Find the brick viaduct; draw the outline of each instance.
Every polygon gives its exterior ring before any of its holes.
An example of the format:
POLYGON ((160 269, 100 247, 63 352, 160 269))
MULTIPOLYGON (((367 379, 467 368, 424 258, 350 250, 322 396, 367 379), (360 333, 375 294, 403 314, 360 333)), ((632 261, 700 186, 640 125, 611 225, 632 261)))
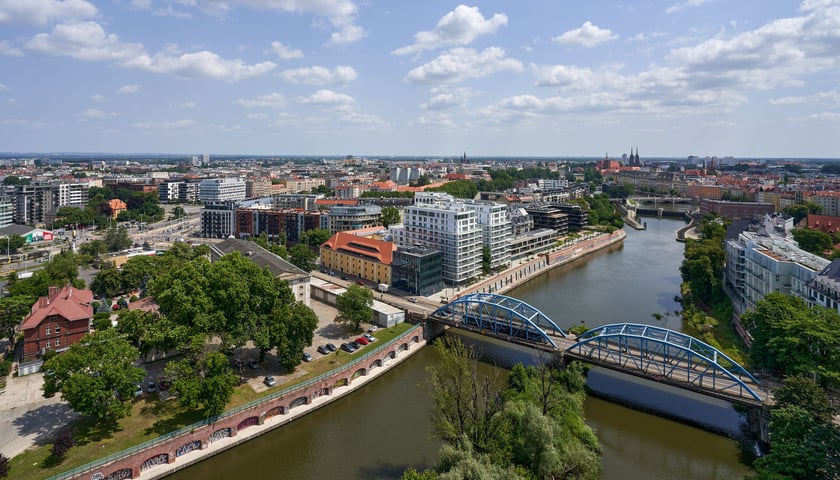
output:
MULTIPOLYGON (((268 419, 278 415, 288 415, 297 407, 309 404, 318 397, 331 395, 336 387, 350 386, 354 379, 367 375, 370 370, 384 367, 388 362, 407 352, 410 346, 423 340, 424 331, 422 324, 373 352, 367 357, 338 368, 324 377, 278 396, 271 396, 260 403, 199 425, 182 434, 136 451, 127 450, 125 455, 108 463, 61 475, 54 478, 77 480, 119 480, 139 477, 141 472, 159 465, 176 463, 179 458, 192 452, 208 448, 211 443, 227 437, 236 437, 237 433, 247 428, 263 424, 268 419)), ((272 428, 286 423, 280 422, 272 428)))

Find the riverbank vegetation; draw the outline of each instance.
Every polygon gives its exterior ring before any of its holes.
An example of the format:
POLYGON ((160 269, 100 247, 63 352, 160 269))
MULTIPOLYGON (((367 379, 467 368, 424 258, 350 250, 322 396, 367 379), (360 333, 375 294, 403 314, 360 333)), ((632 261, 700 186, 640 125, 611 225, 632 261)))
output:
POLYGON ((581 364, 573 363, 564 369, 552 359, 546 359, 535 366, 525 367, 520 364, 513 367, 505 384, 499 377, 479 373, 478 353, 475 349, 464 346, 457 337, 444 337, 434 344, 441 356, 441 361, 429 368, 434 406, 432 413, 435 436, 445 441, 436 469, 419 472, 411 468, 403 474, 402 480, 463 479, 489 480, 504 479, 597 479, 600 473, 600 447, 594 433, 583 421, 585 370, 581 364))

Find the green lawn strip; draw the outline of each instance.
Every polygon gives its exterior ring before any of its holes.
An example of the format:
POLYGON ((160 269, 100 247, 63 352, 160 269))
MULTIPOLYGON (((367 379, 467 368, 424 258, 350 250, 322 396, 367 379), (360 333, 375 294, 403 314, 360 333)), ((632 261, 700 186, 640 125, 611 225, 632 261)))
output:
MULTIPOLYGON (((11 459, 8 479, 30 480, 47 478, 140 444, 199 421, 204 417, 201 410, 183 410, 176 400, 159 401, 156 396, 148 395, 135 403, 130 416, 119 420, 117 429, 109 429, 95 418, 86 417, 75 424, 74 429, 76 444, 59 463, 51 455, 51 444, 30 449, 11 459)), ((244 385, 237 387, 227 408, 231 409, 271 394, 279 389, 294 386, 351 362, 371 349, 400 335, 415 325, 402 322, 394 327, 378 330, 372 334, 378 340, 351 354, 340 350, 298 367, 306 370, 306 374, 261 393, 255 392, 250 386, 244 385)))

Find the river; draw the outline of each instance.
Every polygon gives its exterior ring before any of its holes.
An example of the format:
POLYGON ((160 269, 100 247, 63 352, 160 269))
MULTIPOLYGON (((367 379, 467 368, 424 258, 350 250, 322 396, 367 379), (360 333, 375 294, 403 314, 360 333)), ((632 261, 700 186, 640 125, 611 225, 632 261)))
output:
MULTIPOLYGON (((247 478, 318 479, 396 479, 410 466, 420 469, 434 466, 440 442, 432 438, 429 412, 432 402, 426 386, 427 368, 438 360, 433 349, 426 348, 358 391, 300 419, 170 476, 174 480, 247 478)), ((591 370, 588 385, 600 395, 588 397, 585 406, 587 421, 596 431, 602 446, 602 480, 668 479, 741 479, 749 469, 741 462, 739 443, 729 437, 738 436, 744 419, 730 404, 602 369, 591 370), (667 416, 684 417, 727 435, 721 435, 604 400, 601 396, 650 409, 663 410, 667 416)), ((652 324, 678 330, 681 326, 676 312, 680 307, 673 297, 679 295, 679 266, 684 246, 673 239, 682 222, 668 219, 644 218, 649 228, 644 231, 627 230, 628 236, 623 245, 599 253, 571 265, 557 268, 508 293, 540 309, 565 329, 584 321, 590 326, 628 322, 652 324), (654 313, 662 314, 662 319, 653 318, 654 313)), ((493 340, 463 334, 464 341, 478 345, 488 358, 487 369, 533 360, 532 351, 493 340)))

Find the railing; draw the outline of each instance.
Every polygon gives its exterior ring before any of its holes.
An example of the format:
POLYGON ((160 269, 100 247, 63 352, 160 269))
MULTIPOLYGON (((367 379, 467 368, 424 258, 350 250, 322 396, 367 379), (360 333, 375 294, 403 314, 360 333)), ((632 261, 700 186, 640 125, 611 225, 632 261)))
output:
POLYGON ((402 340, 422 327, 418 324, 408 330, 401 335, 390 340, 348 363, 303 382, 280 390, 264 397, 256 399, 227 411, 217 416, 207 418, 172 432, 160 436, 142 443, 53 476, 47 480, 62 480, 107 464, 141 451, 145 450, 172 439, 192 432, 197 429, 212 424, 258 405, 280 398, 318 383, 339 373, 353 368, 367 359, 377 354, 384 349, 402 340))

